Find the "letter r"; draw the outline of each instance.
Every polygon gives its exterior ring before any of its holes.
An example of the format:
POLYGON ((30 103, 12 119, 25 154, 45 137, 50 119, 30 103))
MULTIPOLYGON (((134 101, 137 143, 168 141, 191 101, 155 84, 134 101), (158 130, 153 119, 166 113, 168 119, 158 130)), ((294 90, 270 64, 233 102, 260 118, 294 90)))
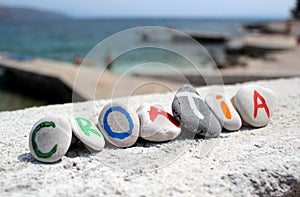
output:
POLYGON ((90 133, 93 133, 98 136, 101 137, 101 133, 98 131, 92 128, 91 129, 92 123, 90 120, 84 118, 80 118, 78 117, 74 119, 77 121, 77 122, 79 126, 83 132, 86 136, 90 136, 90 133))

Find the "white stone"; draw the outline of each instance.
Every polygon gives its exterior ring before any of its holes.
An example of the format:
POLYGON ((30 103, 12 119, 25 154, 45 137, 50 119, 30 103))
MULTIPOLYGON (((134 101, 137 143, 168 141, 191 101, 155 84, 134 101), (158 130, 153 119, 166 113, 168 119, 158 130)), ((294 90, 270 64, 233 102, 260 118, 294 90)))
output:
POLYGON ((38 160, 44 162, 55 162, 61 159, 66 153, 70 146, 72 137, 72 132, 70 124, 68 120, 62 116, 54 115, 56 116, 47 116, 42 118, 35 123, 32 128, 29 137, 29 145, 30 151, 33 157, 38 160))
POLYGON ((215 115, 221 124, 226 130, 233 131, 239 130, 242 125, 242 121, 239 114, 238 113, 233 106, 231 102, 226 95, 218 93, 212 93, 214 92, 210 93, 206 96, 205 101, 207 105, 215 115))
POLYGON ((151 105, 147 104, 142 104, 137 111, 138 116, 139 116, 141 127, 140 132, 140 136, 144 139, 151 141, 157 142, 161 142, 170 140, 174 139, 179 135, 181 131, 179 123, 174 119, 172 115, 159 108, 156 106, 151 105))
POLYGON ((105 145, 105 141, 104 138, 102 134, 99 130, 93 123, 90 119, 79 117, 75 117, 77 118, 72 117, 70 120, 71 126, 74 134, 79 140, 83 142, 83 143, 88 149, 89 150, 93 150, 92 152, 104 150, 103 149, 105 145))
POLYGON ((101 130, 103 134, 107 141, 114 145, 118 147, 128 147, 134 145, 137 140, 139 136, 140 128, 139 120, 137 115, 135 111, 130 110, 125 104, 116 101, 112 101, 104 106, 99 116, 98 123, 101 130))
POLYGON ((238 90, 234 99, 235 106, 240 115, 245 122, 255 127, 259 127, 266 126, 270 120, 274 112, 274 108, 276 107, 276 101, 275 94, 270 90, 266 88, 260 86, 254 85, 247 85, 242 87, 238 90))

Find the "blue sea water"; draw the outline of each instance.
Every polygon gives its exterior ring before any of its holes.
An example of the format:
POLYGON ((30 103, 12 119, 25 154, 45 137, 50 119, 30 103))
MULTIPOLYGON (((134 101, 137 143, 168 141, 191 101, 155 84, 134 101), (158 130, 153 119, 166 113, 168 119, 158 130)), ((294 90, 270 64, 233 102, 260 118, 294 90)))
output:
POLYGON ((248 23, 259 21, 259 19, 224 19, 220 20, 214 19, 87 19, 85 20, 74 20, 52 21, 0 21, 0 51, 6 51, 36 57, 40 57, 66 61, 71 61, 75 53, 79 54, 82 57, 86 56, 87 54, 94 46, 107 37, 126 29, 143 26, 157 26, 170 27, 181 30, 205 31, 226 33, 235 35, 242 34, 241 25, 248 23))
MULTIPOLYGON (((171 27, 183 31, 187 30, 225 33, 231 35, 240 35, 244 33, 241 26, 249 23, 267 21, 264 19, 157 19, 77 19, 57 21, 0 21, 0 51, 4 51, 15 54, 28 57, 39 57, 71 62, 76 53, 82 58, 86 56, 93 47, 106 38, 114 34, 127 29, 144 26, 154 26, 171 27)), ((44 104, 48 102, 33 99, 29 97, 20 95, 16 92, 12 92, 6 87, 4 91, 0 82, 0 98, 3 102, 0 106, 0 110, 14 109, 44 104)), ((149 55, 145 51, 139 54, 149 55)), ((121 68, 116 70, 122 71, 121 68)), ((132 62, 132 59, 127 60, 132 62)), ((2 71, 0 69, 0 76, 2 71)))

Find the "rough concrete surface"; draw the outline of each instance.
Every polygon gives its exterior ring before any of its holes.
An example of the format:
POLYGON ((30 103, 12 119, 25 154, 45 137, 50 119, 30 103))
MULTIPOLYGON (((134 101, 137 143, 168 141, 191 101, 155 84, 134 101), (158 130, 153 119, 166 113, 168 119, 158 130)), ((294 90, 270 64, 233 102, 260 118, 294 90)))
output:
MULTIPOLYGON (((51 114, 58 114, 69 117, 73 114, 89 117, 98 111, 106 104, 107 100, 93 101, 73 104, 55 105, 0 113, 0 159, 0 196, 33 194, 41 196, 73 195, 116 196, 253 196, 284 196, 299 195, 300 167, 300 77, 291 79, 252 82, 272 89, 277 95, 277 106, 272 120, 266 127, 260 128, 243 127, 237 132, 223 132, 218 139, 202 139, 192 136, 183 136, 168 143, 152 143, 140 140, 134 147, 124 149, 108 146, 101 152, 97 154, 89 154, 82 144, 78 143, 68 151, 61 161, 53 164, 45 164, 35 161, 29 152, 28 138, 31 127, 40 117, 51 114)), ((127 99, 123 98, 133 109, 137 109, 141 103, 160 103, 169 113, 171 109, 171 103, 175 93, 173 93, 137 96, 127 99)), ((222 86, 212 86, 197 89, 200 95, 204 97, 210 89, 222 91, 222 86)), ((242 84, 225 86, 226 95, 231 97, 242 84)))

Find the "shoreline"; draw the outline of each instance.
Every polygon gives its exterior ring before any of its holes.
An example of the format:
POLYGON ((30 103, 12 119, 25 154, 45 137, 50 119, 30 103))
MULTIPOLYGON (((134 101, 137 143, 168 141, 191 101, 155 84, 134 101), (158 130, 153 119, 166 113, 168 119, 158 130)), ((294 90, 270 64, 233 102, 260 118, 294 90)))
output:
MULTIPOLYGON (((295 77, 300 76, 300 72, 298 64, 298 58, 300 55, 300 47, 297 46, 296 49, 270 53, 264 58, 259 58, 240 55, 240 62, 244 62, 246 65, 239 64, 217 70, 217 73, 215 69, 211 70, 202 70, 196 73, 185 74, 174 72, 155 72, 148 70, 146 73, 145 70, 135 72, 130 75, 126 75, 124 79, 123 75, 107 72, 102 75, 101 72, 91 68, 82 69, 81 80, 83 86, 74 87, 91 99, 107 98, 125 96, 133 93, 134 94, 160 93, 168 91, 170 89, 176 89, 180 84, 189 82, 194 85, 219 84, 233 84, 248 81, 264 80, 269 79, 295 77), (96 95, 92 95, 94 91, 83 87, 94 87, 96 91, 96 95), (140 87, 141 84, 146 84, 152 83, 143 88, 140 87), (101 81, 97 81, 99 76, 102 76, 101 81), (152 82, 156 80, 156 85, 152 82), (118 86, 115 89, 114 85, 118 86), (88 81, 83 79, 89 79, 88 81), (101 84, 95 85, 97 83, 101 84)), ((45 72, 51 71, 49 76, 57 76, 57 79, 68 85, 63 87, 69 86, 68 91, 61 89, 61 96, 58 95, 57 88, 48 90, 46 96, 52 91, 47 98, 48 99, 52 96, 55 98, 66 98, 62 101, 57 101, 53 103, 63 103, 72 101, 75 97, 72 91, 76 78, 77 67, 71 64, 57 61, 41 59, 35 59, 19 62, 9 61, 16 65, 21 65, 22 69, 35 69, 35 66, 43 65, 44 69, 39 68, 33 72, 41 73, 42 77, 45 72), (55 74, 55 70, 64 73, 70 73, 66 75, 55 74)), ((40 76, 28 78, 28 73, 23 76, 22 72, 17 72, 19 77, 13 73, 10 85, 15 83, 13 79, 28 79, 32 80, 36 78, 40 81, 43 79, 40 76)), ((28 90, 25 95, 31 96, 30 91, 36 92, 36 88, 28 88, 21 82, 16 84, 16 90, 19 91, 21 87, 28 90)), ((42 82, 47 84, 47 80, 42 80, 42 82)))
MULTIPOLYGON (((34 92, 40 92, 48 102, 52 103, 48 98, 54 98, 53 103, 63 103, 72 101, 76 97, 78 101, 88 99, 94 99, 125 96, 129 94, 142 94, 158 92, 165 92, 171 89, 176 89, 181 83, 185 83, 189 81, 194 85, 219 84, 233 84, 248 81, 294 77, 300 76, 298 61, 300 54, 300 47, 295 44, 295 37, 298 30, 300 34, 300 21, 293 21, 289 35, 283 35, 286 21, 279 22, 270 22, 262 24, 266 27, 276 27, 281 30, 281 34, 260 34, 246 35, 240 43, 256 47, 258 51, 253 54, 242 54, 237 50, 237 54, 233 54, 233 60, 228 57, 227 64, 218 70, 205 69, 195 73, 190 71, 186 73, 178 68, 179 74, 175 72, 156 70, 159 68, 156 64, 155 71, 149 70, 136 70, 132 75, 126 74, 125 78, 120 74, 105 72, 100 85, 96 79, 101 75, 101 71, 97 70, 92 71, 92 65, 90 69, 82 69, 82 88, 78 84, 75 88, 73 83, 77 80, 75 74, 79 68, 70 63, 37 58, 33 59, 27 57, 23 60, 21 56, 13 56, 21 59, 16 61, 10 60, 9 64, 18 65, 19 68, 13 67, 9 72, 12 77, 6 85, 8 87, 15 83, 15 78, 23 79, 23 82, 16 83, 14 89, 20 92, 23 92, 19 90, 28 90, 25 96, 33 96, 33 98, 37 98, 34 92), (47 86, 50 92, 32 88, 37 86, 25 86, 28 79, 33 80, 34 84, 42 82, 47 86), (154 80, 158 81, 156 85, 151 85, 142 89, 137 90, 140 84, 148 83, 154 80), (282 47, 287 50, 277 51, 269 51, 278 48, 282 47), (57 89, 49 88, 54 86, 47 81, 55 82, 57 89), (114 85, 117 83, 122 84, 116 89, 114 85), (48 80, 47 75, 54 79, 48 80), (158 83, 164 84, 159 88, 158 83), (263 47, 269 47, 268 51, 263 47), (23 73, 18 71, 20 70, 26 71, 23 73), (44 70, 40 67, 46 67, 44 70)), ((208 39, 210 34, 203 34, 195 32, 190 32, 196 37, 208 39)), ((179 42, 175 44, 184 45, 183 42, 179 42)), ((216 39, 215 34, 211 38, 216 39)))

